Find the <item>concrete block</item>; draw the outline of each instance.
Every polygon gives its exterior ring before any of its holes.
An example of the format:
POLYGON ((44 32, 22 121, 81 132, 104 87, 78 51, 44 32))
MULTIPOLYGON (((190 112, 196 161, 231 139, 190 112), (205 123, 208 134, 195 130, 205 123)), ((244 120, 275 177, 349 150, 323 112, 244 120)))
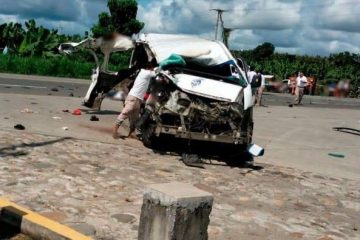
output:
POLYGON ((213 198, 211 194, 196 188, 191 185, 177 182, 149 185, 144 194, 142 209, 141 213, 138 240, 204 240, 208 239, 207 228, 210 221, 209 216, 212 210, 213 198))

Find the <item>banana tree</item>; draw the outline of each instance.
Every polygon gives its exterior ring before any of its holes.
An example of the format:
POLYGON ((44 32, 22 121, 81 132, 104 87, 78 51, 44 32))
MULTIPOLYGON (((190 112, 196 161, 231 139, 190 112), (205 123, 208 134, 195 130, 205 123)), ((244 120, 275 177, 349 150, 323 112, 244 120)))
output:
POLYGON ((19 50, 19 54, 23 56, 55 56, 54 52, 59 44, 59 38, 57 34, 57 30, 50 30, 41 26, 37 28, 36 23, 33 19, 25 23, 26 31, 25 36, 20 46, 19 50))
POLYGON ((7 46, 8 49, 12 52, 16 52, 24 37, 24 30, 22 29, 22 25, 18 23, 14 23, 10 22, 10 23, 0 25, 0 47, 3 48, 7 46))

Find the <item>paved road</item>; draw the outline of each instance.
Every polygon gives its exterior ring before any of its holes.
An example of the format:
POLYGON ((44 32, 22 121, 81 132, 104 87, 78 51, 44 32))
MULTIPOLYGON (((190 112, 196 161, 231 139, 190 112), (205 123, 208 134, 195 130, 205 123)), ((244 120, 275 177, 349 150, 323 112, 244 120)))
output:
MULTIPOLYGON (((254 115, 255 123, 254 142, 266 147, 266 155, 257 161, 309 171, 344 177, 359 179, 360 165, 358 161, 360 154, 360 145, 359 136, 347 133, 335 132, 332 127, 346 127, 360 130, 360 121, 359 100, 353 99, 338 100, 329 98, 313 97, 306 97, 304 106, 289 108, 286 103, 293 97, 287 95, 273 94, 268 94, 264 96, 269 107, 255 108, 254 115), (336 159, 327 155, 332 152, 339 152, 345 154, 345 159, 336 159), (310 99, 322 104, 305 104, 310 99), (323 105, 323 109, 315 107, 323 105)), ((21 80, 21 76, 13 79, 0 79, 0 84, 9 84, 12 80, 14 85, 27 85, 34 86, 34 88, 15 87, 11 88, 0 88, 1 96, 0 101, 6 103, 5 107, 0 110, 1 115, 8 118, 0 121, 0 128, 12 128, 15 123, 24 123, 31 132, 61 136, 68 136, 95 141, 114 143, 119 141, 114 141, 110 136, 111 126, 121 107, 120 103, 106 99, 103 104, 103 111, 96 113, 100 118, 100 122, 89 122, 90 116, 93 112, 83 108, 84 115, 77 117, 62 113, 63 108, 71 110, 81 106, 81 98, 68 98, 69 88, 78 90, 77 94, 82 97, 87 89, 88 83, 81 80, 65 80, 60 84, 57 79, 41 79, 21 80), (40 114, 26 114, 19 112, 25 108, 30 108, 40 114), (56 87, 60 90, 56 92, 49 91, 52 87, 56 87), (70 127, 68 132, 61 130, 65 126, 70 127), (53 117, 62 117, 58 122, 53 117), (23 93, 21 97, 14 93, 23 93), (5 91, 13 92, 5 95, 5 91), (53 96, 48 96, 49 92, 53 96)))
POLYGON ((51 78, 32 76, 28 76, 5 74, 0 74, 0 93, 11 93, 29 95, 44 95, 61 96, 65 96, 84 97, 89 85, 89 81, 83 80, 73 79, 51 78))
MULTIPOLYGON (((253 140, 266 148, 265 157, 256 159, 254 169, 232 164, 228 166, 222 161, 206 160, 205 169, 189 168, 182 164, 177 156, 167 154, 161 155, 142 146, 141 142, 132 139, 115 140, 110 136, 111 126, 122 104, 105 99, 103 107, 104 111, 98 112, 99 122, 89 122, 91 113, 84 108, 82 116, 74 116, 61 110, 81 107, 81 99, 67 96, 66 91, 73 84, 79 84, 78 91, 86 91, 87 83, 83 84, 77 80, 59 83, 56 79, 41 79, 21 80, 21 75, 13 85, 27 84, 35 88, 11 87, 0 90, 0 187, 0 195, 81 231, 98 239, 136 239, 143 192, 145 184, 174 181, 187 182, 213 194, 215 198, 209 230, 210 240, 230 239, 359 239, 359 228, 360 194, 359 190, 360 170, 360 135, 333 131, 332 127, 345 127, 360 129, 360 111, 352 107, 357 100, 341 100, 338 108, 328 107, 323 109, 304 106, 289 108, 285 103, 291 96, 272 94, 264 97, 275 102, 268 107, 254 108, 255 130, 253 140), (64 86, 62 90, 48 97, 49 87, 64 86), (12 127, 17 123, 23 124, 27 129, 19 132, 12 127), (328 156, 330 152, 344 153, 344 158, 328 156), (31 108, 34 113, 21 113, 24 108, 31 108), (64 126, 68 127, 67 131, 62 130, 64 126)), ((315 97, 321 101, 329 100, 315 97)))
MULTIPOLYGON (((343 99, 338 99, 334 97, 313 96, 309 96, 305 95, 303 99, 303 103, 302 107, 309 108, 336 108, 340 109, 344 108, 351 109, 356 109, 360 110, 360 99, 353 99, 349 98, 343 99)), ((294 96, 289 94, 269 93, 264 93, 264 104, 267 106, 288 106, 294 102, 294 96)))
MULTIPOLYGON (((89 80, 85 80, 49 77, 31 76, 24 75, 4 74, 0 74, 0 93, 11 93, 31 95, 41 95, 64 96, 84 97, 89 85, 89 80), (52 91, 55 87, 58 91, 52 91)), ((360 99, 338 99, 331 97, 305 96, 303 102, 304 103, 303 107, 330 108, 337 108, 360 109, 360 99)), ((293 102, 294 96, 287 94, 264 93, 264 104, 268 106, 287 106, 293 102)))

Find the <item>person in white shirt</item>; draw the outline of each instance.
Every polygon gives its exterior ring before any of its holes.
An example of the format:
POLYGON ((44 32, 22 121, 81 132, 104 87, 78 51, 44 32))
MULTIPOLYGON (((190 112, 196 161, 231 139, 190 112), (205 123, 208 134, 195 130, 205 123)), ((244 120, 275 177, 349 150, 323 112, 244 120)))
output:
POLYGON ((307 79, 302 72, 301 72, 299 76, 297 77, 296 82, 295 99, 295 105, 300 105, 304 94, 304 89, 307 85, 307 79))
POLYGON ((260 87, 257 88, 256 97, 257 98, 256 101, 256 105, 259 106, 266 106, 262 104, 262 96, 265 89, 265 76, 259 72, 258 74, 262 75, 261 76, 261 83, 260 87))
POLYGON ((125 101, 125 105, 122 111, 117 118, 114 125, 112 134, 114 139, 120 137, 118 130, 122 123, 127 119, 129 119, 129 125, 130 129, 128 137, 133 133, 135 129, 135 125, 139 117, 140 110, 142 101, 144 100, 144 96, 149 86, 151 79, 155 77, 155 73, 153 70, 153 66, 150 62, 146 69, 141 69, 135 80, 133 87, 131 88, 125 101))
POLYGON ((256 74, 257 73, 253 70, 252 70, 248 72, 248 78, 250 83, 251 83, 253 79, 256 74))

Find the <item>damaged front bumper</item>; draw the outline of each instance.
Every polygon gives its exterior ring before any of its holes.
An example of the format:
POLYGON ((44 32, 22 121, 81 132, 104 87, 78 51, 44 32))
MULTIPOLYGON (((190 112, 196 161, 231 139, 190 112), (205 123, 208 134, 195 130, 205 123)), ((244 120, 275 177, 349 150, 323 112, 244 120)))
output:
POLYGON ((211 134, 205 133, 196 132, 188 131, 184 131, 182 127, 178 127, 163 125, 156 127, 155 132, 156 135, 159 136, 162 134, 171 135, 177 138, 185 139, 202 141, 215 142, 232 144, 237 145, 242 145, 247 144, 249 143, 249 139, 251 139, 251 136, 243 136, 239 133, 234 134, 234 136, 224 135, 211 134))

